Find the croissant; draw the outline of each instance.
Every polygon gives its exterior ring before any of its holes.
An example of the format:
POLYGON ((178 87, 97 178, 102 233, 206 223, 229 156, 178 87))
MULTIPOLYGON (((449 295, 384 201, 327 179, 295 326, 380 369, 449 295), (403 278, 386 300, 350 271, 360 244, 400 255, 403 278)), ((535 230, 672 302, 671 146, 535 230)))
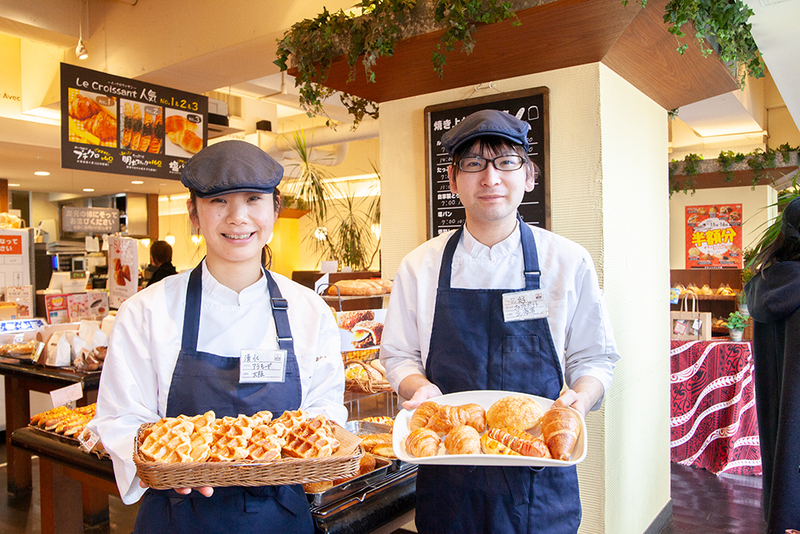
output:
POLYGON ((451 430, 447 435, 444 442, 446 450, 448 454, 479 454, 481 450, 480 436, 477 430, 470 426, 462 425, 451 430))
POLYGON ((406 440, 406 449, 408 453, 415 457, 431 457, 437 454, 439 445, 441 440, 435 431, 428 428, 418 428, 410 433, 406 440))
POLYGON ((483 407, 477 404, 467 404, 458 407, 462 414, 465 424, 475 429, 479 433, 483 432, 486 427, 486 413, 483 407))
POLYGON ((511 428, 505 428, 503 429, 490 429, 486 434, 491 438, 498 441, 518 453, 524 456, 543 458, 552 458, 551 454, 546 444, 540 439, 532 435, 525 431, 511 428))
POLYGON ((187 151, 194 154, 198 152, 203 148, 202 144, 203 144, 202 138, 198 137, 193 131, 186 129, 188 130, 184 130, 180 138, 180 147, 187 151))
POLYGON ((442 435, 449 433, 453 429, 465 423, 466 415, 459 407, 455 406, 442 405, 431 417, 428 422, 427 427, 442 435))
POLYGON ((554 407, 547 411, 542 418, 542 426, 543 438, 549 449, 553 458, 561 460, 568 461, 577 442, 581 427, 579 416, 573 409, 567 408, 554 407))
POLYGON ((412 431, 418 428, 426 427, 430 418, 439 410, 439 405, 433 401, 425 401, 416 409, 410 420, 410 430, 412 431))

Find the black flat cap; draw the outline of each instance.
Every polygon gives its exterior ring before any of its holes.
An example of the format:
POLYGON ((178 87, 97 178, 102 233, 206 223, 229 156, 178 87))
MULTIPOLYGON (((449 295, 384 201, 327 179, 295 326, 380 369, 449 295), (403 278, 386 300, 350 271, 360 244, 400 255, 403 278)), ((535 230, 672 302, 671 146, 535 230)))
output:
POLYGON ((784 233, 786 239, 795 242, 800 242, 800 197, 795 197, 784 209, 782 213, 781 231, 784 233))
POLYGON ((272 193, 281 180, 284 170, 280 164, 258 147, 248 142, 237 140, 229 140, 210 145, 191 158, 182 171, 181 182, 189 189, 194 191, 199 198, 208 198, 235 192, 272 193))
POLYGON ((441 141, 444 148, 452 155, 457 148, 462 144, 482 136, 499 136, 523 147, 526 152, 530 149, 527 139, 527 134, 530 128, 529 124, 507 113, 498 110, 486 109, 471 114, 442 136, 441 141))

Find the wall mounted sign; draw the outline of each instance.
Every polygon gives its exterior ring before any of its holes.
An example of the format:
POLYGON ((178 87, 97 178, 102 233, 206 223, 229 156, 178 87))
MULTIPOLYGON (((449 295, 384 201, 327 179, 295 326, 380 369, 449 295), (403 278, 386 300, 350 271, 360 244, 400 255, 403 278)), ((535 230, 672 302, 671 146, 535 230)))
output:
POLYGON ((62 230, 65 232, 87 232, 91 234, 110 234, 119 232, 120 228, 120 217, 119 210, 112 208, 66 207, 62 207, 62 230))
POLYGON ((686 269, 731 268, 743 269, 742 242, 742 204, 720 204, 715 205, 685 206, 686 226, 686 269))
POLYGON ((207 144, 208 130, 208 97, 181 91, 61 63, 61 138, 62 168, 177 180, 186 162, 207 144))
POLYGON ((495 109, 509 113, 529 123, 531 127, 528 136, 530 148, 528 156, 539 170, 534 190, 526 193, 518 210, 526 223, 548 229, 550 225, 549 194, 549 88, 541 87, 425 107, 425 120, 427 175, 427 200, 428 234, 429 238, 459 227, 465 222, 464 208, 456 195, 450 192, 447 169, 453 160, 441 146, 441 137, 467 116, 482 109, 495 109))

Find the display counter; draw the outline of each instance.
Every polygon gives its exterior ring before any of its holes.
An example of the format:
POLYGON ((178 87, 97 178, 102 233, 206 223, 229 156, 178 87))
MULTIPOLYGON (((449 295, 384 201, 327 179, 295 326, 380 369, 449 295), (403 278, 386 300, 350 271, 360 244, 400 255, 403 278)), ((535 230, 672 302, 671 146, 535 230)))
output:
MULTIPOLYGON (((80 451, 76 442, 28 427, 16 429, 9 437, 10 444, 29 454, 36 454, 39 458, 41 517, 41 534, 55 533, 58 518, 58 533, 83 533, 84 518, 81 512, 86 496, 81 490, 82 485, 91 487, 95 492, 103 492, 106 498, 105 520, 108 521, 107 500, 109 494, 118 495, 111 460, 80 451)), ((414 519, 416 467, 407 464, 380 481, 336 502, 312 508, 312 513, 318 533, 391 533, 414 519)), ((361 394, 347 392, 345 402, 350 411, 350 419, 381 415, 397 415, 397 396, 393 393, 361 394)))
POLYGON ((727 473, 746 475, 757 475, 761 473, 761 464, 753 378, 753 364, 751 344, 747 342, 715 341, 685 341, 671 340, 671 363, 671 460, 678 463, 706 469, 716 474, 727 473))

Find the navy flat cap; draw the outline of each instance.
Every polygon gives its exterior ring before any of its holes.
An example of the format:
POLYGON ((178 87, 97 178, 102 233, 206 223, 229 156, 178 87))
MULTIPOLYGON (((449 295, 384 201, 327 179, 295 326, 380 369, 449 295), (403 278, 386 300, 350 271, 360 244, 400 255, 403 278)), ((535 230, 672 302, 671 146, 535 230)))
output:
POLYGON ((248 142, 237 140, 229 140, 210 145, 191 158, 182 171, 181 182, 189 189, 194 191, 199 198, 208 198, 236 192, 272 193, 281 180, 284 170, 280 164, 258 147, 248 142))
POLYGON ((441 139, 442 145, 451 156, 461 144, 479 137, 492 135, 502 137, 514 143, 522 146, 526 153, 529 149, 527 134, 530 128, 529 124, 507 113, 498 110, 486 109, 471 114, 443 135, 441 139))

